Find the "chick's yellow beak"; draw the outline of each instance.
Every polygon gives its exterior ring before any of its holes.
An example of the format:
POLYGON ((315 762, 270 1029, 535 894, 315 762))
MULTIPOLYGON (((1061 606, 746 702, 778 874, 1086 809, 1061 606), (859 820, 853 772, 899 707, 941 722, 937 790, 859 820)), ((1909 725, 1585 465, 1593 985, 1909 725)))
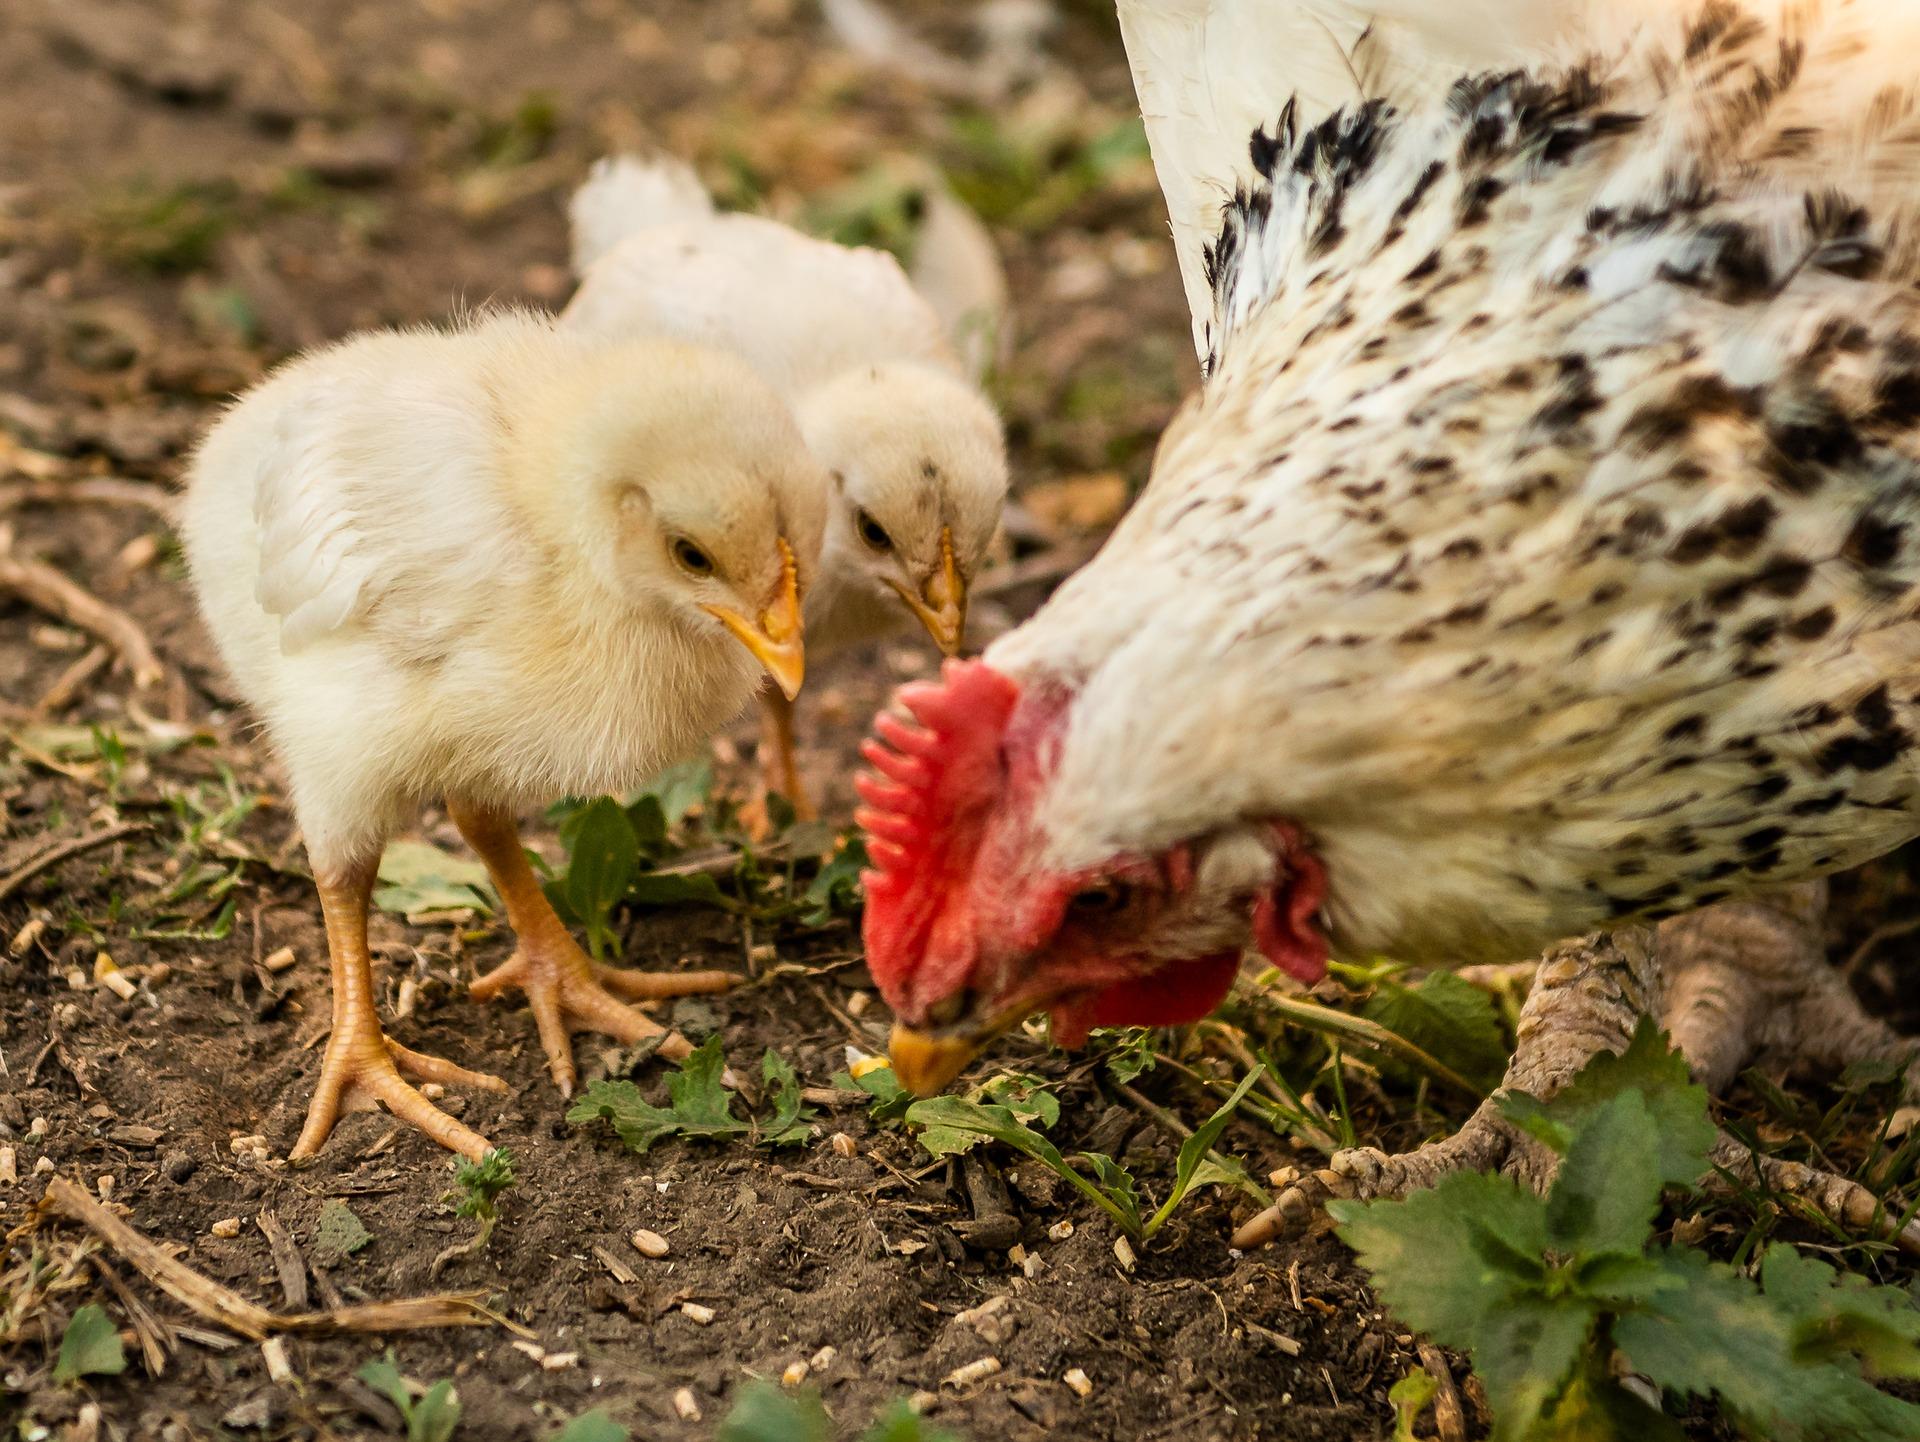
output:
POLYGON ((941 1093, 981 1050, 981 1043, 969 1038, 938 1036, 896 1025, 890 1035, 889 1054, 897 1080, 916 1096, 927 1097, 941 1093))
POLYGON ((962 643, 966 619, 967 589, 958 567, 950 527, 942 527, 940 567, 927 580, 921 594, 916 595, 901 587, 902 598, 925 627, 945 655, 952 656, 958 653, 962 643))
POLYGON ((788 543, 783 538, 776 542, 781 556, 781 577, 773 598, 756 623, 732 608, 713 605, 703 606, 758 660, 790 701, 799 693, 804 677, 803 625, 795 559, 788 543))

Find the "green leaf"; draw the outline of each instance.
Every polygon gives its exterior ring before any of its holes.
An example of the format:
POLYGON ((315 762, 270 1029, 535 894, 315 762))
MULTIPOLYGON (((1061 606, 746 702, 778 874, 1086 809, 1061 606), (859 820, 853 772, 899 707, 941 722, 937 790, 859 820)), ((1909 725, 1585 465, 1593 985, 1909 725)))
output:
POLYGON ((1641 1092, 1622 1091, 1589 1113, 1570 1142, 1549 1195, 1547 1210, 1549 1241, 1555 1250, 1586 1258, 1612 1253, 1638 1258, 1645 1250, 1661 1201, 1660 1139, 1652 1112, 1641 1092))
POLYGON ((1705 1090, 1694 1083, 1683 1056, 1671 1048, 1650 1017, 1642 1019, 1627 1050, 1620 1055, 1602 1054, 1590 1061, 1565 1089, 1543 1106, 1531 1098, 1507 1097, 1506 1110, 1509 1119, 1564 1155, 1573 1132, 1590 1114, 1623 1091, 1639 1091, 1651 1113, 1658 1142, 1656 1170, 1663 1186, 1692 1186, 1708 1169, 1707 1157, 1718 1134, 1708 1116, 1705 1090))
POLYGON ((862 898, 859 876, 871 864, 862 838, 857 832, 850 832, 841 839, 831 859, 823 864, 801 897, 801 902, 807 909, 801 916, 802 923, 809 926, 825 926, 839 917, 848 916, 860 909, 862 898))
POLYGON ((762 1077, 772 1091, 773 1115, 759 1126, 759 1143, 771 1146, 802 1144, 812 1135, 812 1121, 818 1112, 802 1104, 798 1078, 793 1066, 769 1048, 762 1058, 762 1077))
POLYGON ((1058 1122, 1060 1115, 1060 1103, 1043 1078, 1020 1073, 1002 1073, 990 1079, 972 1092, 975 1099, 1006 1107, 1021 1122, 1050 1128, 1058 1122))
POLYGON ((357 1378, 387 1398, 401 1414, 403 1419, 410 1417, 414 1405, 412 1392, 398 1370, 393 1352, 389 1349, 383 1357, 363 1364, 356 1373, 357 1378))
POLYGON ((1795 1358, 1806 1362, 1832 1360, 1848 1355, 1860 1357, 1875 1375, 1889 1378, 1920 1379, 1920 1303, 1900 1288, 1872 1285, 1863 1277, 1843 1273, 1782 1243, 1769 1247, 1761 1262, 1760 1283, 1768 1301, 1792 1317, 1795 1358))
POLYGON ((1438 1385, 1434 1378, 1422 1368, 1410 1372, 1388 1390, 1388 1401, 1395 1413, 1395 1429, 1392 1442, 1418 1442, 1415 1431, 1415 1424, 1419 1415, 1432 1400, 1438 1385))
POLYGON ((125 1353, 115 1325, 101 1306, 90 1303, 80 1306, 74 1313, 64 1333, 53 1371, 53 1381, 66 1384, 86 1375, 118 1375, 124 1371, 126 1364, 125 1353))
POLYGON ((1131 1083, 1156 1064, 1152 1029, 1145 1027, 1097 1028, 1090 1033, 1090 1045, 1109 1047, 1102 1059, 1108 1073, 1115 1081, 1124 1084, 1131 1083))
POLYGON ((649 872, 641 874, 632 880, 627 891, 628 898, 637 907, 663 907, 677 905, 706 905, 729 910, 735 904, 722 890, 714 877, 707 873, 679 874, 649 872))
POLYGON ((648 782, 640 794, 655 800, 668 827, 676 827, 682 824, 693 811, 706 805, 711 795, 713 780, 713 766, 710 758, 700 757, 668 768, 648 782))
POLYGON ((924 1128, 920 1141, 936 1156, 967 1149, 979 1136, 999 1141, 1048 1166, 1105 1211, 1130 1234, 1139 1236, 1137 1215, 1131 1216, 1101 1189, 1074 1170, 1050 1141, 1018 1120, 1009 1108, 955 1096, 940 1096, 917 1101, 909 1107, 905 1119, 909 1125, 924 1128))
MULTIPOLYGON (((1634 1366, 1666 1391, 1695 1396, 1713 1395, 1755 1435, 1774 1439, 1829 1439, 1833 1442, 1908 1442, 1920 1434, 1920 1408, 1874 1389, 1850 1358, 1801 1357, 1798 1322, 1789 1306, 1765 1297, 1751 1279, 1688 1248, 1670 1248, 1656 1254, 1669 1283, 1645 1307, 1617 1319, 1613 1335, 1634 1366)), ((1788 1270, 1786 1296, 1803 1295, 1806 1280, 1788 1270)))
POLYGON ((645 1153, 655 1141, 672 1134, 717 1138, 744 1135, 752 1131, 752 1124, 732 1114, 731 1093, 720 1083, 725 1063, 717 1034, 700 1045, 668 1079, 669 1105, 663 1109, 646 1102, 638 1087, 626 1080, 590 1083, 580 1101, 565 1114, 568 1122, 578 1123, 601 1119, 611 1122, 622 1141, 635 1151, 645 1153))
POLYGON ((625 813, 633 831, 640 854, 649 858, 658 857, 667 851, 670 826, 658 797, 646 793, 625 808, 625 813))
POLYGON ((377 877, 382 884, 373 894, 374 903, 384 910, 409 917, 432 911, 470 908, 491 914, 499 905, 485 866, 477 860, 454 856, 422 841, 401 840, 391 842, 383 853, 377 877))
POLYGON ((620 805, 604 796, 591 802, 573 818, 572 837, 564 889, 569 908, 584 926, 589 949, 596 959, 604 956, 617 939, 609 921, 613 910, 625 896, 638 870, 639 852, 635 833, 620 805))
POLYGON ((887 1125, 902 1121, 916 1099, 913 1093, 900 1084, 891 1066, 883 1064, 871 1067, 856 1079, 850 1072, 836 1073, 832 1079, 834 1085, 845 1089, 863 1091, 874 1098, 868 1110, 869 1118, 887 1125))
POLYGON ((491 1219, 495 1214, 497 1198, 514 1184, 515 1179, 512 1155, 504 1147, 489 1150, 478 1162, 464 1161, 456 1169, 455 1184, 459 1199, 455 1208, 457 1216, 470 1219, 491 1219))
MULTIPOLYGON (((1451 972, 1434 972, 1411 986, 1383 977, 1363 1009, 1364 1015, 1490 1091, 1497 1084, 1510 1054, 1496 1005, 1490 993, 1451 972)), ((1410 1076, 1414 1070, 1388 1054, 1380 1064, 1396 1076, 1410 1076)))
POLYGON ((961 1442, 959 1435, 946 1429, 931 1426, 903 1399, 891 1405, 862 1437, 860 1442, 961 1442))
POLYGON ((413 1407, 408 1417, 408 1442, 449 1442, 457 1426, 461 1410, 452 1382, 444 1379, 433 1384, 413 1407))
POLYGON ((360 1251, 374 1239, 354 1212, 344 1202, 328 1201, 321 1208, 317 1219, 313 1247, 317 1258, 324 1264, 334 1263, 360 1251))
MULTIPOLYGON (((1264 1066, 1255 1066, 1210 1118, 1185 1139, 1177 1155, 1174 1184, 1166 1199, 1146 1224, 1145 1236, 1153 1236, 1172 1214, 1190 1190, 1200 1183, 1202 1165, 1208 1161, 1208 1154, 1225 1129, 1233 1113, 1265 1070, 1264 1066)), ((1230 1180, 1251 1183, 1243 1168, 1235 1161, 1231 1166, 1215 1163, 1209 1168, 1209 1180, 1230 1180), (1231 1167, 1239 1167, 1236 1178, 1231 1167)))
POLYGON ((1094 1181, 1126 1219, 1124 1229, 1135 1236, 1141 1234, 1143 1209, 1136 1181, 1131 1172, 1105 1153, 1083 1152, 1075 1155, 1094 1169, 1094 1181))
POLYGON ((1335 1201, 1327 1204, 1341 1237, 1371 1272, 1380 1295, 1405 1322, 1449 1346, 1472 1347, 1486 1313, 1540 1281, 1547 1242, 1546 1203, 1510 1178, 1467 1172, 1445 1177, 1436 1187, 1396 1200, 1369 1202, 1335 1201))
POLYGON ((573 1418, 550 1438, 548 1442, 630 1442, 631 1434, 627 1428, 615 1422, 603 1408, 595 1408, 573 1418))
POLYGON ((744 1388, 716 1435, 716 1442, 829 1442, 831 1424, 817 1394, 810 1389, 791 1394, 767 1383, 756 1382, 744 1388))

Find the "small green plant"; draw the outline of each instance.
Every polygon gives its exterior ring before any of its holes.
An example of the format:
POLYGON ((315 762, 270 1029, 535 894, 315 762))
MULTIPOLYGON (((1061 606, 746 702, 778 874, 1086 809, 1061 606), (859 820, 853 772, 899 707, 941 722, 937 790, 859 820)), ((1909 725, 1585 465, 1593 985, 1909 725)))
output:
POLYGON ((605 1119, 629 1148, 643 1154, 656 1142, 672 1135, 718 1139, 746 1136, 761 1146, 799 1145, 808 1138, 816 1112, 802 1103, 797 1075, 790 1064, 770 1049, 763 1055, 761 1073, 772 1107, 767 1115, 758 1119, 741 1118, 733 1112, 733 1094, 723 1084, 724 1058, 717 1035, 699 1046, 668 1079, 669 1105, 663 1108, 647 1102, 636 1084, 624 1079, 591 1083, 565 1119, 576 1124, 605 1119))
POLYGON ((458 1424, 461 1409, 452 1382, 444 1378, 423 1389, 402 1376, 398 1369, 393 1352, 389 1350, 384 1357, 364 1364, 356 1373, 357 1378, 386 1397, 400 1413, 406 1428, 407 1442, 449 1442, 458 1424))
POLYGON ((1549 1103, 1516 1094, 1505 1103, 1508 1118, 1560 1155, 1558 1176, 1544 1199, 1508 1178, 1465 1172, 1401 1201, 1330 1203, 1342 1235, 1372 1272, 1381 1296, 1405 1322, 1471 1354, 1495 1416, 1495 1442, 1680 1438, 1680 1428, 1615 1381, 1614 1353, 1667 1394, 1716 1399, 1734 1422, 1754 1438, 1886 1442, 1920 1436, 1920 1407, 1878 1391, 1871 1377, 1920 1378, 1920 1309, 1907 1294, 1848 1277, 1777 1242, 1766 1251, 1755 1277, 1683 1245, 1653 1246, 1654 1223, 1666 1188, 1690 1189, 1705 1172, 1715 1136, 1703 1091, 1691 1083, 1684 1060, 1645 1022, 1623 1055, 1599 1057, 1549 1103))
POLYGON ((478 1162, 462 1162, 455 1175, 456 1216, 478 1222, 477 1232, 470 1245, 476 1250, 485 1246, 497 1221, 497 1199, 515 1183, 513 1159, 509 1151, 502 1147, 488 1151, 478 1162))
MULTIPOLYGON (((746 1386, 716 1433, 716 1442, 828 1442, 832 1435, 830 1420, 815 1390, 787 1392, 770 1384, 757 1382, 746 1386)), ((861 1442, 962 1442, 956 1433, 929 1425, 903 1400, 892 1404, 861 1437, 861 1442)))
POLYGON ((124 1350, 114 1323, 100 1306, 88 1302, 76 1310, 63 1335, 53 1371, 53 1381, 66 1384, 87 1375, 117 1375, 124 1371, 126 1364, 124 1350))
POLYGON ((373 901, 379 908, 411 918, 429 913, 469 909, 485 913, 497 912, 499 903, 484 864, 471 857, 453 855, 423 841, 401 840, 390 842, 381 858, 373 901))
POLYGON ((631 1434, 627 1428, 613 1421, 604 1409, 596 1408, 574 1417, 553 1434, 548 1442, 630 1442, 631 1434))
POLYGON ((1157 1234, 1188 1194, 1204 1186, 1234 1185, 1265 1203, 1270 1200, 1237 1160, 1212 1150, 1234 1113, 1262 1073, 1261 1067, 1249 1073, 1207 1121, 1186 1138, 1177 1155, 1173 1184, 1163 1203, 1149 1214, 1144 1212, 1142 1193, 1131 1171, 1109 1156, 1092 1152, 1075 1153, 1078 1169, 1034 1124, 1050 1128, 1059 1118, 1059 1102, 1032 1077, 996 1077, 965 1096, 951 1095, 915 1100, 901 1086, 888 1066, 865 1068, 858 1078, 843 1072, 835 1083, 865 1091, 875 1099, 869 1111, 876 1120, 899 1120, 916 1131, 923 1146, 936 1157, 964 1151, 987 1140, 998 1141, 1047 1166, 1099 1207, 1130 1237, 1144 1242, 1157 1234))
POLYGON ((334 1265, 368 1246, 374 1239, 358 1216, 343 1202, 332 1200, 323 1204, 318 1215, 313 1243, 314 1257, 324 1265, 334 1265))

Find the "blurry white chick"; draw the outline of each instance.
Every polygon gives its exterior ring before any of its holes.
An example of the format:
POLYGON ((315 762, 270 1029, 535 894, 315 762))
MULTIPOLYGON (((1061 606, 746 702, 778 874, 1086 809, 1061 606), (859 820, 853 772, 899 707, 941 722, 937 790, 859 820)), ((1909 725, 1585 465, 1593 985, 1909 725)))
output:
MULTIPOLYGON (((817 240, 764 217, 717 213, 693 171, 675 160, 603 160, 572 201, 574 263, 582 284, 561 319, 565 327, 597 337, 669 336, 734 349, 790 400, 808 444, 831 479, 831 502, 818 584, 806 598, 807 635, 815 654, 885 634, 911 612, 949 656, 962 646, 969 586, 996 532, 1009 481, 999 418, 957 361, 939 318, 889 254, 817 240)), ((790 699, 768 690, 763 752, 767 784, 810 815, 793 755, 790 699)))
POLYGON ((194 460, 184 508, 186 546, 199 602, 222 655, 284 763, 323 906, 333 974, 333 1029, 315 1096, 293 1156, 315 1153, 343 1108, 379 1103, 447 1147, 478 1158, 487 1140, 434 1107, 400 1075, 502 1089, 499 1081, 402 1048, 383 1036, 373 1002, 366 936, 367 907, 386 838, 418 804, 438 796, 489 869, 519 941, 514 958, 472 987, 484 999, 515 985, 526 991, 556 1084, 571 1092, 570 1030, 592 1028, 632 1042, 662 1029, 623 1001, 725 989, 725 972, 644 975, 591 964, 547 903, 516 839, 515 812, 559 796, 623 790, 695 747, 747 703, 764 669, 790 695, 803 675, 800 596, 822 544, 824 483, 784 403, 735 356, 674 341, 603 343, 522 312, 487 315, 453 330, 370 334, 298 359, 246 395, 216 426, 194 460))

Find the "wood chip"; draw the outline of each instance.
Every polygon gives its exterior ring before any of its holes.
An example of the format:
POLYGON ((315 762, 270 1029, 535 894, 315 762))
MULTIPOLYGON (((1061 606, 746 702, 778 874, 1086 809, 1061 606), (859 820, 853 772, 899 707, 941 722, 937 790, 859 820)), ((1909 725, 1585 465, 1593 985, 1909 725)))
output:
POLYGON ((844 1159, 854 1159, 858 1154, 857 1144, 851 1136, 844 1132, 836 1132, 829 1138, 829 1145, 836 1155, 844 1159))
POLYGON ((1082 1399, 1089 1397, 1093 1390, 1093 1385, 1087 1373, 1078 1366, 1066 1371, 1061 1380, 1082 1399))
POLYGON ((215 1221, 209 1229, 211 1234, 216 1238, 229 1239, 237 1237, 241 1229, 241 1220, 237 1217, 230 1217, 215 1221))
POLYGON ((830 1369, 837 1356, 837 1348, 831 1345, 826 1345, 817 1350, 809 1360, 809 1368, 816 1374, 823 1373, 830 1369))
POLYGON ((16 1149, 11 1146, 0 1146, 0 1186, 13 1186, 18 1182, 16 1149))
POLYGON ((1068 1218, 1049 1226, 1048 1233, 1049 1239, 1056 1242, 1067 1240, 1074 1235, 1075 1228, 1073 1222, 1068 1218))
POLYGON ((680 1312, 697 1325, 704 1326, 710 1325, 715 1319, 716 1313, 713 1308, 694 1302, 688 1301, 680 1304, 680 1312))
POLYGON ((690 1388, 681 1387, 672 1394, 672 1404, 676 1414, 682 1421, 695 1422, 702 1420, 702 1412, 695 1395, 690 1388))
POLYGON ((987 1356, 953 1370, 942 1379, 942 1385, 962 1388, 987 1380, 1002 1371, 1002 1365, 996 1357, 987 1356))
POLYGON ((806 1381, 811 1371, 809 1363, 803 1360, 790 1363, 783 1371, 781 1377, 781 1385, 789 1389, 798 1387, 806 1381))
POLYGON ((638 1281, 638 1274, 634 1269, 606 1247, 597 1243, 590 1246, 591 1251, 618 1283, 630 1285, 638 1281))
POLYGON ((48 922, 46 916, 33 916, 14 935, 8 947, 8 954, 16 958, 22 957, 39 939, 46 929, 48 922))
POLYGON ((306 1311, 310 1304, 305 1260, 285 1227, 272 1209, 264 1208, 255 1217, 256 1224, 268 1243, 281 1289, 288 1307, 295 1311, 306 1311))
POLYGON ((284 1338, 276 1335, 261 1342, 261 1350, 269 1377, 274 1383, 286 1383, 293 1379, 293 1371, 288 1358, 284 1338))
POLYGON ((670 1246, 667 1240, 659 1234, 648 1229, 640 1228, 633 1232, 630 1239, 632 1246, 645 1257, 656 1260, 666 1257, 670 1251, 670 1246))
POLYGON ((1118 1236, 1114 1241, 1112 1250, 1116 1259, 1125 1271, 1131 1273, 1137 1265, 1137 1257, 1128 1239, 1124 1236, 1118 1236))
POLYGON ((260 963, 261 968, 270 973, 277 974, 288 970, 297 963, 297 954, 292 946, 283 946, 265 956, 260 963))
POLYGON ((1462 1399, 1446 1357, 1435 1344, 1423 1341, 1418 1346, 1418 1353, 1423 1368, 1437 1385, 1433 1401, 1434 1420, 1439 1442, 1466 1442, 1468 1432, 1462 1399))

